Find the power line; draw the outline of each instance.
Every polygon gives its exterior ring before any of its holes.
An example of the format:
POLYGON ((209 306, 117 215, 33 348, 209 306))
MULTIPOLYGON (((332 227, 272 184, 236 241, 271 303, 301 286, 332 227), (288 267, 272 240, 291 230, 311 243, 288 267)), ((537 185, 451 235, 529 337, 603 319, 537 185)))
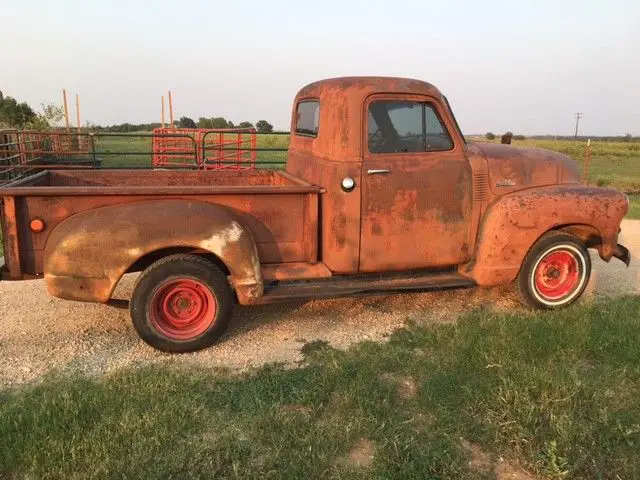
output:
POLYGON ((577 140, 578 132, 579 121, 581 117, 584 114, 581 112, 576 112, 574 114, 576 121, 575 132, 574 139, 577 140))

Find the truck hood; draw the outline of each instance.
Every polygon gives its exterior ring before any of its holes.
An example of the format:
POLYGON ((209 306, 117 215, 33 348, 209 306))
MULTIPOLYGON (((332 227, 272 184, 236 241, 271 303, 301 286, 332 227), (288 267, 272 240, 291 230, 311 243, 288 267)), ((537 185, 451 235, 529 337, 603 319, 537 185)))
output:
POLYGON ((488 167, 490 188, 495 195, 500 195, 510 192, 538 186, 544 186, 557 184, 580 183, 580 176, 576 162, 566 155, 553 151, 537 148, 522 148, 509 145, 486 143, 474 143, 487 160, 488 167))

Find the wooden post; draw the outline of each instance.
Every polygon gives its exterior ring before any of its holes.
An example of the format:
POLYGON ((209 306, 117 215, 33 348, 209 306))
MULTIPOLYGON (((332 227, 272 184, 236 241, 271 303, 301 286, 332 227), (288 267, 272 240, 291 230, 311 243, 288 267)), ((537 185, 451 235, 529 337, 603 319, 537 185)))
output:
POLYGON ((165 126, 165 109, 164 96, 162 96, 161 99, 162 103, 161 112, 161 118, 162 128, 166 127, 165 126))
POLYGON ((591 152, 590 139, 588 139, 585 151, 584 165, 583 180, 584 185, 588 185, 589 181, 589 165, 591 154, 591 152))
POLYGON ((174 127, 174 123, 172 103, 172 95, 170 89, 168 92, 169 113, 170 119, 170 123, 169 127, 172 128, 174 127))
POLYGON ((80 117, 80 111, 79 94, 76 93, 76 112, 77 128, 79 134, 81 128, 80 117))
POLYGON ((62 89, 63 95, 64 111, 65 117, 65 126, 67 131, 69 131, 70 126, 69 125, 69 117, 67 99, 66 89, 62 89))
POLYGON ((5 245, 7 248, 4 253, 5 263, 9 271, 10 277, 18 279, 22 276, 20 245, 18 235, 17 219, 15 197, 3 197, 4 205, 4 232, 6 236, 5 245))

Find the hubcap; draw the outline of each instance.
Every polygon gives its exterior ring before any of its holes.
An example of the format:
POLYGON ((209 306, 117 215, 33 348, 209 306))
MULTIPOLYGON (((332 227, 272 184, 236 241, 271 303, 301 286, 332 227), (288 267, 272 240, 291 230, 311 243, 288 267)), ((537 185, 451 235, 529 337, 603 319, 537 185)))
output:
POLYGON ((539 262, 534 273, 534 284, 538 293, 547 300, 559 300, 573 293, 580 283, 580 270, 578 260, 573 252, 566 250, 556 250, 544 256, 539 262))
POLYGON ((217 310, 216 298, 208 287, 199 280, 183 278, 165 282, 156 292, 151 300, 150 319, 157 330, 167 337, 178 340, 188 340, 196 337, 206 331, 214 321, 217 310))

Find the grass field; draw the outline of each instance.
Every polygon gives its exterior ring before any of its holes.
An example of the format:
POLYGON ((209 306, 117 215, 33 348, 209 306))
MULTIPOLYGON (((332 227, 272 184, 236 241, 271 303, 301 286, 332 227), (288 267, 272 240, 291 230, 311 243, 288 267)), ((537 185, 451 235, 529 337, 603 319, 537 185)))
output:
POLYGON ((0 477, 7 478, 455 478, 493 478, 490 472, 470 468, 468 447, 484 452, 486 463, 499 458, 546 478, 640 478, 640 322, 637 315, 640 298, 625 298, 536 315, 493 314, 485 311, 472 312, 455 324, 409 328, 393 334, 386 343, 363 342, 347 351, 337 351, 320 342, 304 345, 305 363, 295 370, 274 364, 243 375, 195 368, 159 367, 122 370, 104 378, 52 375, 41 384, 0 393, 0 477))

